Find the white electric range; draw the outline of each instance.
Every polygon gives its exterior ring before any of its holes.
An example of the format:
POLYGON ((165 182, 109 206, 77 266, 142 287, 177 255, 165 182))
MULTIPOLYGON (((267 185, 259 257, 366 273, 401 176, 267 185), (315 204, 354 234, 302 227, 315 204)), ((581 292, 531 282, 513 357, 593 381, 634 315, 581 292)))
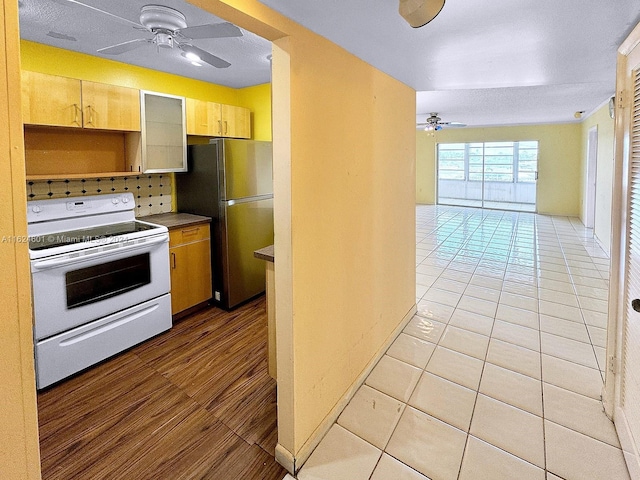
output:
POLYGON ((172 327, 168 241, 168 228, 135 219, 135 201, 131 193, 30 201, 27 212, 32 285, 37 388, 44 388, 172 327))

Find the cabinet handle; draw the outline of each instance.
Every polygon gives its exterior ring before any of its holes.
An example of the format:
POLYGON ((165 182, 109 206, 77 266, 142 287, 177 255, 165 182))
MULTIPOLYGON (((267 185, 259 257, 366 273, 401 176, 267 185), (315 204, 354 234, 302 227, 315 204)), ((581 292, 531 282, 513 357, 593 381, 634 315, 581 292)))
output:
POLYGON ((176 257, 175 253, 172 252, 171 254, 172 258, 172 269, 176 269, 176 257))
POLYGON ((197 234, 199 231, 199 227, 194 227, 196 228, 187 229, 183 229, 182 232, 183 235, 190 235, 197 234))
POLYGON ((89 125, 93 125, 93 121, 92 108, 89 104, 87 107, 89 118, 86 124, 89 125))
POLYGON ((81 110, 78 105, 79 104, 73 104, 74 110, 74 119, 72 123, 74 123, 80 126, 80 123, 78 115, 79 111, 81 111, 81 110))
POLYGON ((228 122, 226 121, 224 121, 225 127, 225 135, 228 134, 228 122))
POLYGON ((220 120, 218 120, 219 127, 218 134, 221 135, 222 135, 222 121, 220 120))

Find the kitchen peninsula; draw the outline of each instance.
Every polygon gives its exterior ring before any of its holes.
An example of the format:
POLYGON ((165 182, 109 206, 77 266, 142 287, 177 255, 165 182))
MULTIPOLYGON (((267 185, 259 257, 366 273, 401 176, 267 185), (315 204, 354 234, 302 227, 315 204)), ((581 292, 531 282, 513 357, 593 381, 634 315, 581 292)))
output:
POLYGON ((275 296, 275 273, 274 250, 274 246, 270 245, 254 252, 255 257, 266 261, 266 298, 267 308, 268 330, 268 370, 269 374, 272 378, 277 379, 276 335, 275 296))

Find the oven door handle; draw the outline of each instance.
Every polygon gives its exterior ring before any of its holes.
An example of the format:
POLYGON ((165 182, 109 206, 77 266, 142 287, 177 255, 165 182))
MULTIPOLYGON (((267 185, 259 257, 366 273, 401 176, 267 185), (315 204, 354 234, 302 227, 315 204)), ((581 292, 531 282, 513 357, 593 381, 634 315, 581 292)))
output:
POLYGON ((101 251, 77 257, 69 258, 61 258, 37 261, 32 264, 32 269, 39 270, 64 265, 71 264, 110 254, 117 254, 157 244, 168 242, 168 236, 163 236, 156 239, 149 240, 145 242, 129 246, 121 247, 111 250, 107 252, 101 251))

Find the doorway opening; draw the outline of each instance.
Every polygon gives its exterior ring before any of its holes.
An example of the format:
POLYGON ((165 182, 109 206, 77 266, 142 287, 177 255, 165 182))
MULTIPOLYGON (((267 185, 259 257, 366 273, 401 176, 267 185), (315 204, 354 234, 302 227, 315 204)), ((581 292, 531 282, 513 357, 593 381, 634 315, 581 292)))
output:
POLYGON ((597 164, 598 138, 598 128, 597 125, 588 130, 587 158, 587 186, 586 205, 585 226, 588 228, 594 228, 595 220, 596 198, 597 164))
POLYGON ((503 142, 445 143, 437 145, 437 180, 438 204, 531 212, 536 212, 536 195, 538 152, 538 141, 507 141, 503 142))

